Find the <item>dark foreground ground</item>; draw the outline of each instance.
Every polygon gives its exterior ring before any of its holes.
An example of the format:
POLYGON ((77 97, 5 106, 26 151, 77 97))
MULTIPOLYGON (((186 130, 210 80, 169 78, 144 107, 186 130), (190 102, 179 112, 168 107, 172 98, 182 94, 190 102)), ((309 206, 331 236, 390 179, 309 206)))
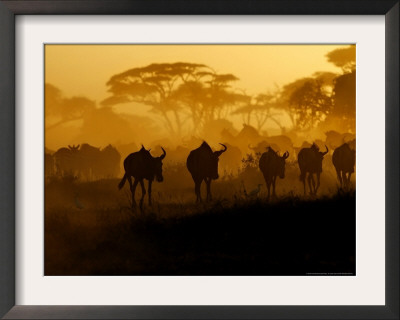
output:
POLYGON ((243 201, 236 204, 226 205, 222 202, 215 202, 204 206, 205 212, 178 217, 160 218, 160 215, 150 211, 133 215, 127 210, 107 209, 103 212, 90 213, 82 211, 46 213, 45 226, 45 275, 316 275, 355 275, 355 193, 338 195, 331 198, 308 200, 293 197, 282 199, 274 204, 259 200, 243 201))

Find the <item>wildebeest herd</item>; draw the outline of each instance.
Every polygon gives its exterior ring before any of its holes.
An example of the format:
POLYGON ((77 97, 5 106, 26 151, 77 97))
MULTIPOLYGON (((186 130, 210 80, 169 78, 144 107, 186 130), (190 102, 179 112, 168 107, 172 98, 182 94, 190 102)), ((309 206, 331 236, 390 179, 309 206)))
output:
POLYGON ((81 145, 64 147, 59 149, 53 154, 45 153, 45 176, 51 176, 55 175, 60 176, 78 176, 85 180, 90 180, 104 178, 109 178, 118 177, 120 170, 120 165, 121 155, 113 146, 109 145, 103 149, 97 148, 85 143, 81 145))
MULTIPOLYGON (((199 141, 190 143, 191 147, 178 146, 175 150, 164 148, 158 144, 161 155, 153 157, 147 149, 142 146, 138 152, 130 153, 136 146, 130 145, 125 148, 121 145, 118 149, 110 145, 101 149, 85 143, 61 148, 52 154, 45 152, 45 177, 64 177, 68 176, 77 177, 82 181, 116 178, 120 175, 121 160, 123 159, 124 175, 119 185, 120 190, 128 179, 132 197, 132 206, 136 207, 135 196, 136 186, 140 184, 142 192, 140 207, 142 206, 146 191, 144 180, 149 181, 147 190, 150 206, 152 202, 152 181, 163 182, 163 159, 169 167, 181 163, 181 168, 189 173, 194 183, 196 202, 202 202, 201 187, 203 180, 206 186, 206 201, 212 200, 211 181, 219 178, 219 170, 225 174, 232 172, 234 168, 239 168, 245 160, 240 150, 249 150, 256 155, 253 168, 258 167, 265 181, 267 189, 267 198, 276 197, 276 179, 285 179, 285 164, 288 160, 291 165, 297 162, 300 180, 304 189, 304 194, 316 195, 321 183, 320 177, 323 170, 323 159, 329 152, 328 145, 333 152, 324 163, 331 160, 336 171, 337 179, 342 189, 349 189, 351 176, 354 172, 355 160, 355 140, 352 134, 340 134, 334 131, 326 132, 327 138, 325 142, 316 140, 314 144, 304 143, 300 148, 294 148, 290 138, 282 135, 273 137, 261 138, 253 128, 247 126, 235 137, 225 137, 229 142, 219 143, 223 147, 218 150, 213 151, 208 143, 199 141), (252 137, 257 144, 252 145, 252 137), (183 166, 186 159, 186 169, 183 166), (122 151, 122 157, 118 150, 122 151)), ((258 185, 257 195, 261 186, 258 185)))
MULTIPOLYGON (((142 146, 141 150, 131 154, 125 159, 124 164, 125 173, 119 185, 120 190, 124 185, 126 180, 129 181, 132 198, 132 206, 135 206, 135 192, 137 184, 140 183, 142 190, 142 196, 140 202, 141 208, 146 192, 144 185, 144 179, 148 180, 148 184, 149 204, 151 205, 151 190, 153 179, 163 182, 162 169, 162 160, 166 157, 166 153, 164 149, 162 155, 155 158, 142 146), (132 177, 134 181, 132 184, 132 177)), ((207 189, 207 194, 206 199, 211 201, 211 181, 219 178, 218 171, 218 162, 220 157, 228 149, 226 145, 222 144, 223 150, 213 151, 205 140, 198 148, 191 151, 187 157, 186 166, 192 177, 195 184, 196 203, 202 201, 200 189, 202 182, 205 182, 207 189)), ((322 164, 324 157, 329 151, 327 145, 325 151, 320 151, 318 146, 314 143, 309 147, 301 149, 298 154, 298 163, 300 171, 300 179, 303 183, 304 187, 304 194, 306 194, 306 179, 308 182, 309 190, 311 195, 316 195, 320 184, 320 175, 322 171, 322 164), (317 177, 315 182, 314 175, 317 177)), ((289 156, 288 150, 281 156, 270 147, 266 147, 267 150, 261 156, 259 163, 259 168, 263 175, 268 189, 268 200, 270 197, 270 189, 272 185, 272 196, 276 196, 275 188, 277 176, 283 180, 285 176, 285 161, 289 156)), ((343 145, 335 149, 332 156, 332 161, 337 173, 337 176, 341 187, 346 188, 349 186, 350 178, 354 171, 355 161, 355 150, 350 148, 349 143, 344 143, 343 145)))

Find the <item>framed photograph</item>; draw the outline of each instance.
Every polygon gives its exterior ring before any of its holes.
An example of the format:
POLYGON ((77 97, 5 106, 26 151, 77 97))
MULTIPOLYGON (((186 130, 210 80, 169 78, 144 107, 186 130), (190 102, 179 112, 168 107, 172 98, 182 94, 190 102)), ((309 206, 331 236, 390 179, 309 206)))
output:
POLYGON ((315 318, 360 319, 399 319, 399 271, 398 256, 399 128, 398 1, 261 1, 249 4, 237 1, 202 2, 124 1, 1 1, 0 48, 2 120, 2 180, 0 266, 2 287, 0 313, 4 319, 111 318, 219 318, 302 319, 315 318))

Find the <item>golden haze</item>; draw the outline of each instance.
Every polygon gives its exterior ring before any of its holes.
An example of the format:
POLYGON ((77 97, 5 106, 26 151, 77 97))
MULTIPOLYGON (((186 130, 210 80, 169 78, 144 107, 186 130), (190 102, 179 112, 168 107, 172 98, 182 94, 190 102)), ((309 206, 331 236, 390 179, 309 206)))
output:
MULTIPOLYGON (((46 147, 53 150, 71 143, 87 142, 98 146, 130 142, 150 144, 154 141, 164 138, 171 133, 160 120, 158 115, 151 112, 151 106, 133 102, 114 105, 111 110, 105 110, 100 103, 110 95, 106 83, 114 75, 133 68, 143 67, 155 63, 164 63, 187 62, 207 65, 218 74, 232 74, 239 79, 229 84, 234 90, 253 96, 266 93, 273 94, 286 85, 298 79, 309 77, 320 71, 341 74, 342 70, 327 60, 326 54, 335 50, 350 47, 346 45, 45 45, 45 81, 59 89, 64 97, 84 97, 95 102, 95 107, 102 110, 93 115, 92 120, 74 117, 58 126, 53 126, 61 120, 53 114, 46 113, 46 139, 46 147), (139 121, 143 134, 130 129, 139 121)), ((292 125, 287 110, 274 110, 275 120, 267 120, 261 129, 270 135, 280 134, 283 126, 288 131, 292 125)), ((224 116, 233 130, 240 131, 245 123, 255 126, 255 120, 244 119, 244 115, 227 112, 224 116)), ((180 134, 169 137, 174 145, 179 144, 182 137, 189 139, 193 133, 192 126, 186 121, 180 134)), ((324 138, 323 133, 319 131, 315 133, 315 138, 324 138)), ((314 134, 307 132, 303 138, 310 140, 314 134)), ((203 124, 209 129, 213 124, 203 124)), ((218 123, 217 130, 225 124, 218 123)), ((201 139, 200 132, 196 132, 196 136, 201 139)), ((338 122, 339 131, 343 131, 338 122)), ((354 125, 350 130, 355 131, 354 125)), ((46 110, 52 106, 48 104, 46 110)), ((335 126, 330 124, 332 130, 335 126)))

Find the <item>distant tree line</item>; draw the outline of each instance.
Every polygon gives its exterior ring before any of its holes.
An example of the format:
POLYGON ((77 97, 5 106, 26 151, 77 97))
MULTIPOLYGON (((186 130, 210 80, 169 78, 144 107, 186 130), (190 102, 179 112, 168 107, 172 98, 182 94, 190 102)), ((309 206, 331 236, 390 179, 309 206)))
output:
MULTIPOLYGON (((302 78, 285 85, 281 88, 276 88, 274 92, 267 92, 252 96, 232 86, 239 78, 232 74, 219 74, 208 65, 183 62, 171 63, 156 63, 143 67, 137 67, 112 76, 106 84, 111 95, 101 102, 102 109, 109 110, 114 106, 124 103, 132 103, 132 108, 138 108, 142 105, 149 105, 151 111, 162 124, 172 137, 183 138, 185 126, 190 129, 191 134, 199 134, 213 121, 228 118, 232 115, 240 115, 244 123, 252 126, 260 131, 271 121, 284 133, 291 130, 298 132, 302 132, 335 122, 339 119, 345 131, 355 127, 355 83, 356 79, 355 62, 355 45, 347 48, 334 50, 327 54, 327 60, 341 69, 341 73, 318 72, 308 77, 302 78), (287 115, 292 123, 289 127, 282 125, 282 115, 287 115)), ((95 102, 83 97, 64 98, 61 91, 50 84, 46 84, 45 96, 46 114, 56 119, 47 125, 48 130, 72 121, 81 120, 93 115, 98 109, 95 102)))

